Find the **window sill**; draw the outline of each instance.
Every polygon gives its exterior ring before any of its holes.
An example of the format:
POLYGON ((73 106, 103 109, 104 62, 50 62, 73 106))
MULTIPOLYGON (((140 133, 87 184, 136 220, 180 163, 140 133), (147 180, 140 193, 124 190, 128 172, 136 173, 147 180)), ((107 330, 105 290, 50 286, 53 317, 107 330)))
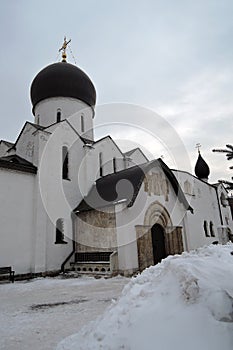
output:
POLYGON ((63 241, 57 241, 59 242, 54 242, 54 244, 67 244, 69 242, 63 241))

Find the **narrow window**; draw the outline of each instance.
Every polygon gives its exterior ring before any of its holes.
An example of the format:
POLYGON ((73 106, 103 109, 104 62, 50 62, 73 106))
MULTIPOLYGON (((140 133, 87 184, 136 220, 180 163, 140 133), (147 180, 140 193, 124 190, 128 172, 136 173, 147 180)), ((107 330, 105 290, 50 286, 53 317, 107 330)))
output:
POLYGON ((64 241, 64 224, 63 219, 59 218, 56 222, 56 237, 55 244, 65 244, 68 243, 64 241))
POLYGON ((209 225, 210 229, 210 233, 211 237, 215 237, 215 234, 213 226, 214 226, 212 221, 211 220, 209 225))
POLYGON ((204 227, 205 236, 208 237, 210 237, 208 230, 208 224, 206 220, 204 222, 203 228, 204 227))
POLYGON ((113 171, 115 174, 116 170, 116 159, 114 156, 113 161, 113 171))
POLYGON ((61 111, 59 108, 57 111, 57 122, 60 122, 61 120, 61 111))
POLYGON ((84 124, 84 117, 85 116, 81 115, 81 132, 83 133, 85 129, 84 124))
POLYGON ((223 192, 222 192, 220 196, 220 200, 223 207, 226 207, 228 203, 227 204, 227 200, 223 192))
POLYGON ((65 146, 63 146, 62 149, 62 178, 65 179, 69 179, 68 174, 69 176, 69 157, 68 148, 65 146))
POLYGON ((104 176, 103 175, 103 164, 102 157, 102 153, 99 153, 99 167, 100 177, 104 176))

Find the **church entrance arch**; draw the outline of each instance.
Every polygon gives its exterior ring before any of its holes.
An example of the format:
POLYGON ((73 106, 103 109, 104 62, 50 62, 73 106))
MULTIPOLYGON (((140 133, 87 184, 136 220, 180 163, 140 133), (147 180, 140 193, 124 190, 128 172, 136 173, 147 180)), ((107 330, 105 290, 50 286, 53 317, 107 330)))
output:
POLYGON ((165 231, 163 227, 159 224, 154 224, 151 229, 152 245, 154 265, 160 262, 161 262, 161 260, 167 257, 167 255, 165 243, 165 231))
POLYGON ((138 254, 138 266, 140 271, 151 265, 155 265, 156 264, 169 255, 178 254, 182 253, 184 251, 183 246, 182 230, 182 226, 174 226, 168 211, 162 204, 157 201, 155 201, 148 207, 145 213, 143 225, 136 225, 137 248, 138 254))
POLYGON ((169 226, 171 227, 172 226, 172 222, 169 214, 167 210, 162 204, 157 201, 155 201, 150 205, 146 211, 144 219, 144 225, 152 227, 153 225, 158 224, 165 228, 169 226))

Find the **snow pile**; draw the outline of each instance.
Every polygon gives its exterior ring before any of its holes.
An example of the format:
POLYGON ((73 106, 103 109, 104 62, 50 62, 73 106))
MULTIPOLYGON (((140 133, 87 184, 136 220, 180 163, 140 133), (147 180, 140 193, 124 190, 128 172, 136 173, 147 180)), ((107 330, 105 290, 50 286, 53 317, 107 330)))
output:
POLYGON ((58 345, 57 350, 116 350, 120 349, 131 350, 150 350, 154 349, 163 350, 181 350, 185 349, 194 350, 233 350, 233 254, 233 243, 223 246, 208 246, 189 253, 184 253, 180 256, 170 256, 157 265, 149 268, 136 278, 132 278, 129 284, 124 288, 121 298, 100 317, 83 328, 80 332, 65 339, 58 345))

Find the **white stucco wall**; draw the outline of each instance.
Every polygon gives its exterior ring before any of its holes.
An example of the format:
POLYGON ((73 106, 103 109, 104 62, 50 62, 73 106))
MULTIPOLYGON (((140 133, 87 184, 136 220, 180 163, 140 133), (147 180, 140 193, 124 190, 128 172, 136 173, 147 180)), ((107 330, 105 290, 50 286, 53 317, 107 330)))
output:
POLYGON ((23 128, 19 137, 16 144, 16 149, 15 153, 19 156, 33 164, 35 164, 38 157, 37 152, 38 152, 38 148, 36 146, 36 137, 37 137, 35 133, 37 130, 34 126, 29 123, 26 123, 23 128))
POLYGON ((35 123, 45 127, 57 123, 57 115, 58 109, 61 113, 61 120, 69 118, 69 120, 81 136, 81 134, 89 139, 93 139, 93 126, 94 110, 89 106, 85 103, 79 100, 73 98, 63 97, 55 97, 46 99, 38 103, 35 108, 35 123), (83 117, 84 123, 84 127, 85 131, 82 133, 81 126, 81 114, 83 117))
MULTIPOLYGON (((119 268, 121 270, 136 270, 138 267, 136 232, 135 225, 144 225, 145 214, 151 204, 157 202, 166 209, 170 216, 172 226, 183 226, 183 221, 186 214, 186 211, 181 203, 179 202, 171 184, 168 181, 168 196, 162 195, 149 194, 145 191, 144 182, 142 185, 133 206, 129 208, 123 204, 116 206, 116 218, 117 232, 118 246, 119 268)), ((159 167, 154 167, 147 175, 157 174, 161 174, 162 180, 167 178, 159 167)), ((155 223, 151 223, 152 226, 155 223)))
POLYGON ((84 160, 81 165, 79 173, 83 175, 85 179, 86 183, 83 188, 83 192, 85 196, 87 195, 94 183, 100 176, 100 167, 99 154, 102 153, 102 175, 105 176, 109 174, 114 172, 113 165, 113 158, 117 159, 116 160, 116 171, 123 170, 125 166, 124 157, 117 146, 111 139, 108 137, 95 143, 94 143, 93 147, 84 146, 85 153, 84 160))
MULTIPOLYGON (((72 243, 68 237, 64 237, 68 244, 55 244, 56 230, 55 226, 51 223, 41 199, 37 184, 38 177, 36 175, 13 170, 5 169, 0 168, 0 195, 1 211, 0 220, 1 234, 0 257, 0 266, 13 266, 16 274, 36 273, 60 270, 61 265, 72 249, 72 243)), ((65 223, 65 234, 72 237, 72 232, 68 232, 70 226, 65 223)), ((56 199, 53 199, 54 204, 56 199)))
MULTIPOLYGON (((187 199, 194 210, 194 214, 187 212, 187 232, 189 245, 188 249, 195 249, 204 245, 210 244, 214 241, 218 240, 218 227, 221 226, 221 222, 218 201, 215 187, 185 172, 178 171, 174 171, 175 176, 177 177, 187 199), (208 225, 208 231, 210 235, 210 222, 212 222, 215 236, 213 237, 206 237, 204 230, 204 221, 206 221, 208 225), (187 192, 187 187, 191 187, 191 193, 187 192), (187 186, 187 181, 189 182, 190 186, 187 186), (185 186, 185 181, 186 183, 186 189, 185 186)), ((230 218, 230 211, 229 206, 227 210, 229 213, 230 218)))
POLYGON ((17 274, 28 273, 32 271, 32 247, 33 225, 34 196, 33 186, 34 188, 35 175, 1 168, 0 171, 0 201, 1 211, 0 220, 1 234, 0 257, 0 266, 12 266, 17 274))
POLYGON ((218 184, 217 187, 217 191, 219 200, 219 204, 222 218, 222 224, 229 227, 233 233, 233 224, 230 207, 228 202, 227 200, 228 194, 226 190, 223 185, 224 184, 218 184))
POLYGON ((126 152, 126 167, 128 168, 133 166, 142 164, 148 161, 148 160, 141 150, 138 148, 136 148, 132 154, 131 153, 128 157, 126 152))

